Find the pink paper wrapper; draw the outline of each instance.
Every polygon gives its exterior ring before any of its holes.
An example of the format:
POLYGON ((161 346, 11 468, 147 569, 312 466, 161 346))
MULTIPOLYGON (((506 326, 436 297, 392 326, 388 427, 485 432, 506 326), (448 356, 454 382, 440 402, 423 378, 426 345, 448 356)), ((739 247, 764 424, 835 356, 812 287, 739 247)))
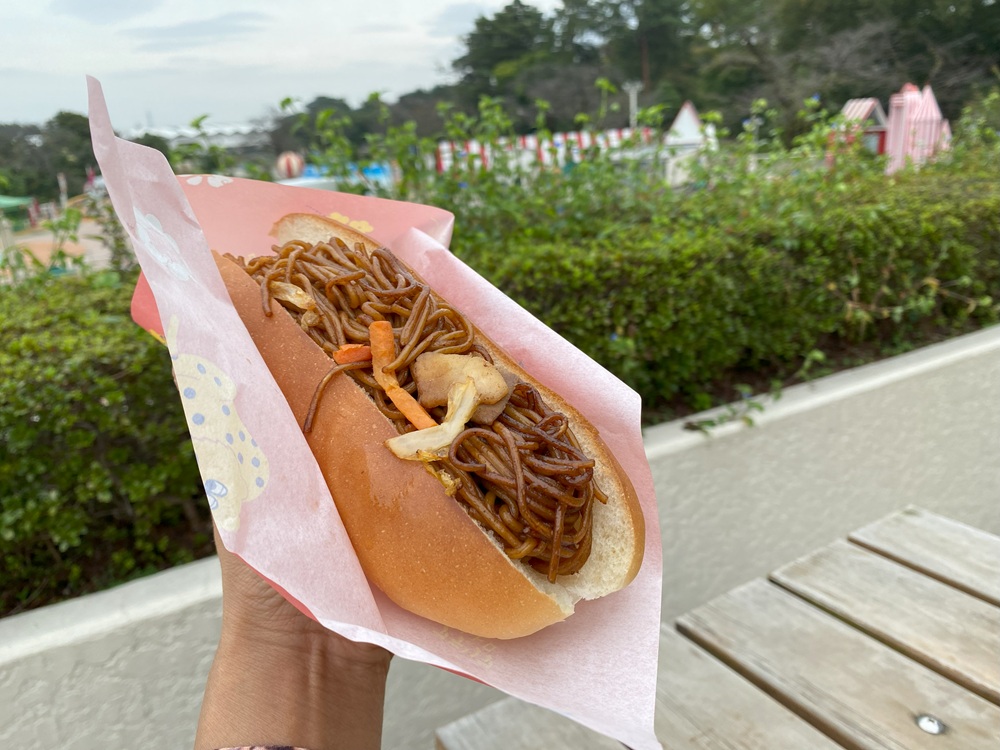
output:
POLYGON ((89 78, 90 118, 95 152, 113 204, 131 239, 152 295, 140 288, 132 309, 137 322, 154 331, 162 324, 206 492, 224 544, 326 627, 352 639, 381 645, 401 657, 429 663, 476 679, 522 699, 553 710, 639 750, 659 748, 653 729, 659 632, 662 559, 653 483, 641 441, 639 396, 480 277, 447 251, 453 220, 449 213, 425 206, 206 175, 175 177, 160 153, 115 137, 99 82, 89 78), (578 603, 575 615, 534 635, 510 641, 484 640, 406 613, 368 584, 316 463, 289 408, 231 304, 208 248, 247 256, 270 252, 272 222, 293 210, 335 215, 384 243, 524 365, 528 372, 572 401, 595 424, 633 482, 645 512, 645 559, 639 575, 628 588, 597 601, 578 603))

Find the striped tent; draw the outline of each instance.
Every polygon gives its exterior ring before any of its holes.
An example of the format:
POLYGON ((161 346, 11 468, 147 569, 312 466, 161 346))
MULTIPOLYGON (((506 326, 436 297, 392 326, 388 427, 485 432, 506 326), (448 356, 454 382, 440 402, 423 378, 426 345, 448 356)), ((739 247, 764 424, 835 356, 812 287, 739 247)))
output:
POLYGON ((888 132, 886 150, 889 156, 887 173, 892 174, 910 163, 919 165, 925 163, 936 154, 950 147, 951 135, 950 125, 943 117, 929 84, 922 89, 908 82, 901 90, 890 98, 888 121, 888 132))
POLYGON ((887 123, 887 118, 878 99, 874 98, 849 99, 842 108, 841 113, 847 122, 863 126, 878 127, 885 127, 887 123))

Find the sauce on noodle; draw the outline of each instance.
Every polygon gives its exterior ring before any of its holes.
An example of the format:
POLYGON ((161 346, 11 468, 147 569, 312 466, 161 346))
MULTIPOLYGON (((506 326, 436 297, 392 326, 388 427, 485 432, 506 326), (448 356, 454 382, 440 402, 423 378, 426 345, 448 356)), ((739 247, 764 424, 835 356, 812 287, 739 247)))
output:
MULTIPOLYGON (((455 495, 469 514, 500 541, 509 557, 526 562, 554 582, 557 576, 575 573, 586 563, 591 550, 593 502, 607 502, 594 481, 594 461, 583 453, 563 414, 549 408, 531 385, 517 382, 503 412, 491 426, 470 426, 454 440, 447 455, 434 467, 454 478, 455 495)), ((286 308, 302 329, 330 356, 344 344, 368 344, 368 326, 375 320, 390 320, 397 343, 397 359, 386 369, 394 371, 401 386, 415 396, 416 386, 409 368, 423 352, 466 354, 492 360, 487 351, 476 344, 474 329, 466 318, 419 281, 384 247, 369 252, 336 240, 314 245, 293 240, 277 250, 277 255, 249 259, 231 258, 260 284, 264 313, 270 315, 272 297, 286 308), (272 294, 271 282, 293 284, 315 300, 315 309, 305 310, 272 294)), ((309 431, 320 397, 331 379, 342 373, 354 379, 401 434, 414 429, 375 382, 369 361, 333 365, 317 388, 302 429, 309 431)), ((431 411, 439 421, 444 417, 443 407, 431 411)))

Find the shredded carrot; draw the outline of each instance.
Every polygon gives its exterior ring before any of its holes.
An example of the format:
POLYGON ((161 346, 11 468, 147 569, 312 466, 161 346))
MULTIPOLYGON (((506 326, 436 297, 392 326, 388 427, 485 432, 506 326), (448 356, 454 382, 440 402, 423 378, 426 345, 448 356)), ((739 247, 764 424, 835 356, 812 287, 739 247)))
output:
POLYGON ((362 344, 343 344, 333 354, 333 359, 339 364, 346 364, 358 362, 368 361, 372 359, 371 350, 370 346, 362 344))
POLYGON ((385 368, 396 358, 396 345, 391 323, 383 320, 371 323, 369 327, 370 347, 374 378, 383 389, 390 400, 409 422, 419 429, 424 429, 436 426, 436 422, 416 400, 404 389, 399 384, 395 372, 385 368))
POLYGON ((437 426, 437 423, 413 397, 409 392, 398 385, 387 390, 387 395, 393 403, 406 418, 412 424, 419 430, 437 426))
POLYGON ((390 384, 399 385, 394 372, 386 373, 384 368, 394 360, 396 355, 395 339, 390 321, 380 320, 372 322, 369 326, 369 339, 373 365, 373 375, 376 381, 384 390, 388 390, 390 384))

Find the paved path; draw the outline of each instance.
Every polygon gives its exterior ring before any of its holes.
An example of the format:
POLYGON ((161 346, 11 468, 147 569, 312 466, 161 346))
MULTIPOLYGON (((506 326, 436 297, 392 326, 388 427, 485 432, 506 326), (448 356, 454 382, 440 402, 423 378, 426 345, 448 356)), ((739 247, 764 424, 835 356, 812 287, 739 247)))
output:
MULTIPOLYGON (((90 219, 84 219, 79 228, 77 242, 66 242, 63 247, 64 251, 71 255, 78 257, 82 256, 90 267, 102 267, 108 264, 111 253, 102 241, 100 225, 90 219)), ((25 248, 46 264, 54 251, 55 239, 53 233, 45 229, 34 229, 14 234, 14 244, 25 248)))

